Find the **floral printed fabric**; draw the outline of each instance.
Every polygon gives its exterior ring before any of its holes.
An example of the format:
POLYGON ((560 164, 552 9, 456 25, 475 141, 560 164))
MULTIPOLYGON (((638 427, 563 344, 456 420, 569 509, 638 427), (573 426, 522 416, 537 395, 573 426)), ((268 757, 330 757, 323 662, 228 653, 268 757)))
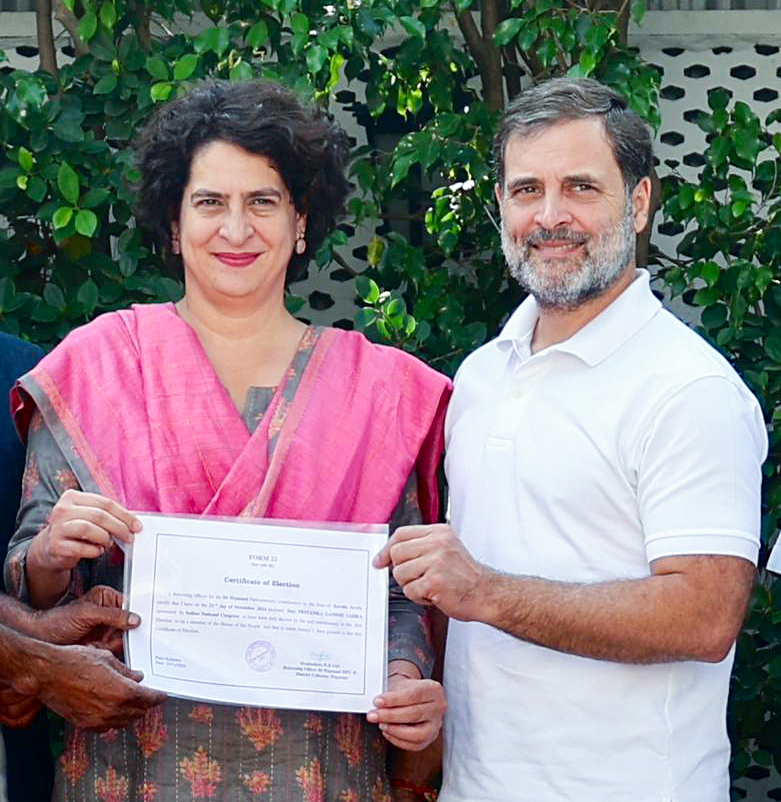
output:
MULTIPOLYGON (((126 728, 99 734, 70 729, 58 766, 54 797, 57 802, 91 800, 103 802, 174 802, 209 799, 239 802, 254 800, 322 802, 391 802, 385 771, 385 742, 376 726, 367 724, 364 715, 323 713, 215 705, 172 698, 126 728)), ((30 430, 22 507, 6 566, 7 586, 19 596, 25 596, 24 559, 31 539, 44 526, 57 499, 68 488, 98 491, 88 472, 72 453, 67 460, 38 414, 30 430)), ((389 617, 389 659, 407 659, 417 664, 425 677, 430 675, 433 658, 426 612, 410 603, 395 584, 391 589, 389 617)), ((99 583, 122 587, 122 553, 112 547, 98 560, 82 564, 75 570, 67 599, 99 583)), ((390 525, 396 526, 420 521, 415 481, 411 475, 390 525)), ((266 388, 252 388, 242 415, 250 431, 255 429, 273 394, 266 388)), ((293 395, 311 343, 305 341, 301 352, 293 362, 294 380, 288 383, 285 394, 293 395)), ((273 449, 275 430, 268 448, 273 449)))

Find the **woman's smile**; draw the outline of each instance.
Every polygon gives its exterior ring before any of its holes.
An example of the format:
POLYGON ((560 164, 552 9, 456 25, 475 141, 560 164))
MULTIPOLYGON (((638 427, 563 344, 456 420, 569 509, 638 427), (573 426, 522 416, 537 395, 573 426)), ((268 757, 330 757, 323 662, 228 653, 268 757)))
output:
POLYGON ((220 262, 230 267, 240 268, 250 266, 261 254, 261 252, 246 252, 240 253, 218 252, 213 254, 220 262))

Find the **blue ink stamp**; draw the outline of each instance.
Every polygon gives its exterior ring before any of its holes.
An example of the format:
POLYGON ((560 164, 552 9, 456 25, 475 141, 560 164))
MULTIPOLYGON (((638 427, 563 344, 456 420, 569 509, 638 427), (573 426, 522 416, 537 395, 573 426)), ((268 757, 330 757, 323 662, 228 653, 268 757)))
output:
POLYGON ((259 640, 250 644, 246 649, 245 658, 247 665, 252 669, 258 672, 264 672, 270 670, 274 665, 276 654, 273 644, 265 640, 259 640))

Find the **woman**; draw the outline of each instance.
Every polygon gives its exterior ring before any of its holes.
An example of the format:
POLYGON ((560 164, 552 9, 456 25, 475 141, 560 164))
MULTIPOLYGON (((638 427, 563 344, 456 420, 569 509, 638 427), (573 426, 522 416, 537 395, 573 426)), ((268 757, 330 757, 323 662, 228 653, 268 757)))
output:
MULTIPOLYGON (((291 93, 269 82, 208 82, 159 110, 143 133, 137 150, 140 173, 138 220, 159 235, 164 251, 184 267, 185 295, 177 304, 140 306, 103 316, 73 333, 21 382, 14 399, 17 425, 28 437, 25 498, 6 568, 11 587, 38 606, 49 606, 99 583, 120 587, 122 554, 115 542, 144 536, 130 510, 354 522, 432 520, 437 514, 435 470, 441 451, 441 421, 450 383, 404 352, 372 345, 357 333, 307 327, 284 309, 285 277, 315 251, 340 215, 348 188, 343 172, 347 151, 346 137, 319 109, 302 107, 291 93)), ((391 600, 388 690, 369 717, 379 728, 361 716, 208 705, 173 698, 127 728, 102 735, 71 732, 58 768, 55 799, 147 800, 226 799, 388 800, 383 737, 400 748, 420 749, 435 737, 445 707, 440 685, 426 678, 432 661, 425 619, 396 589, 391 600)))

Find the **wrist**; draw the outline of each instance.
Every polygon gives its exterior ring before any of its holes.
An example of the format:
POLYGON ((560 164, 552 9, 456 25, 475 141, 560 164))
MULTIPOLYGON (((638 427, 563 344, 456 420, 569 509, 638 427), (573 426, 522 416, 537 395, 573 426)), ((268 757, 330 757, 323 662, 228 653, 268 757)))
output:
POLYGON ((24 568, 27 585, 27 594, 31 605, 38 608, 47 608, 55 605, 68 588, 71 577, 71 568, 59 568, 50 566, 42 553, 41 537, 46 530, 45 527, 32 541, 25 556, 24 568))
POLYGON ((410 679, 416 680, 422 678, 422 673, 416 664, 410 661, 402 659, 395 659, 388 662, 387 677, 389 679, 394 676, 403 676, 410 679))
POLYGON ((505 595, 502 590, 505 575, 487 566, 481 564, 478 579, 471 595, 474 602, 473 611, 465 620, 482 623, 492 626, 497 626, 497 622, 502 619, 502 613, 500 601, 505 595))
POLYGON ((438 794, 434 787, 426 785, 419 785, 401 778, 390 778, 390 784, 392 788, 406 792, 418 802, 435 802, 438 794))
POLYGON ((0 678, 15 691, 22 696, 38 696, 47 679, 52 667, 57 664, 57 656, 52 646, 43 642, 5 629, 9 637, 3 639, 3 646, 9 647, 8 659, 0 661, 2 668, 0 678))
POLYGON ((3 624, 19 633, 31 637, 38 637, 36 622, 37 618, 37 613, 26 605, 12 597, 8 596, 0 596, 0 610, 3 624))

